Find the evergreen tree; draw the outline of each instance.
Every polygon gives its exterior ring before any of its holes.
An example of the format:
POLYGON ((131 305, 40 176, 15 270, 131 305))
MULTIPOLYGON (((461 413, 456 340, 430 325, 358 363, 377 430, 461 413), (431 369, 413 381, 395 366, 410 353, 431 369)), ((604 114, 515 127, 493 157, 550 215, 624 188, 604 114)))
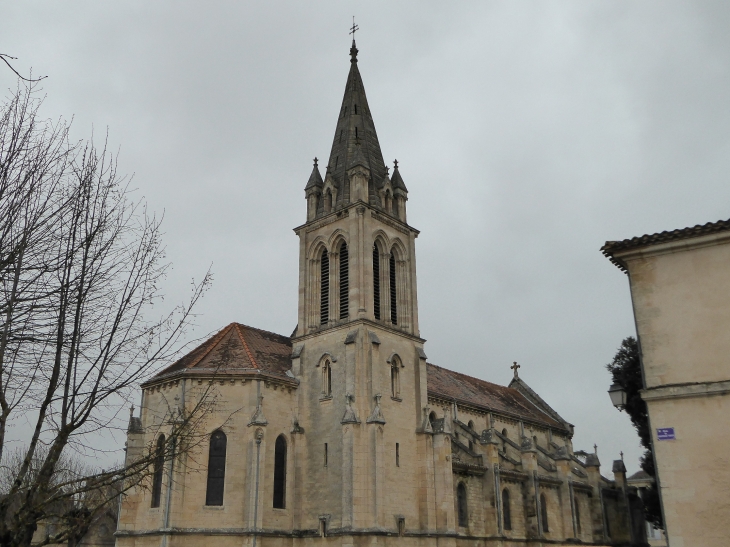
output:
MULTIPOLYGON (((647 407, 639 392, 644 388, 640 360, 638 344, 635 338, 630 336, 624 339, 613 360, 607 367, 612 376, 613 382, 622 387, 626 393, 626 405, 624 409, 629 416, 640 438, 641 444, 645 450, 640 462, 641 469, 655 479, 655 470, 651 439, 651 430, 649 424, 647 407)), ((644 493, 642 497, 645 507, 647 521, 658 527, 663 528, 659 495, 655 481, 644 493)))

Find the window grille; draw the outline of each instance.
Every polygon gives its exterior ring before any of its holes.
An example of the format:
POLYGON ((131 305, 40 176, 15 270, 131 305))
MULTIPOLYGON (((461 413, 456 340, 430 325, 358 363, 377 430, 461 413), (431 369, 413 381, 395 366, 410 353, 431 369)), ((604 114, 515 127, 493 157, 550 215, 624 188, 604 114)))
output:
POLYGON ((468 525, 467 493, 465 483, 459 483, 457 490, 458 525, 461 527, 467 527, 468 525))
POLYGON ((504 530, 512 530, 511 519, 510 492, 506 487, 502 492, 502 500, 503 522, 503 526, 504 530))
POLYGON ((321 285, 320 304, 320 321, 321 325, 326 325, 329 320, 329 257, 326 249, 322 251, 321 260, 320 276, 321 280, 320 285, 321 285))
POLYGON ((165 435, 160 435, 157 442, 153 471, 153 481, 151 507, 156 508, 160 506, 162 484, 164 464, 165 435))
POLYGON ((380 259, 377 245, 373 245, 373 271, 374 305, 374 316, 376 320, 381 320, 380 297, 380 259))
POLYGON ((206 506, 223 506, 223 501, 227 444, 226 434, 219 430, 213 433, 210 438, 208 470, 207 479, 206 506))
POLYGON ((393 252, 391 252, 389 261, 390 293, 390 310, 391 322, 393 325, 397 325, 397 305, 396 274, 396 261, 393 252))
POLYGON ((341 246, 339 255, 340 281, 340 314, 339 312, 340 319, 347 319, 349 314, 349 262, 348 249, 346 243, 343 242, 341 246))
POLYGON ((281 509, 285 509, 286 475, 287 453, 286 441, 283 435, 276 438, 274 463, 275 464, 274 473, 273 507, 281 509))

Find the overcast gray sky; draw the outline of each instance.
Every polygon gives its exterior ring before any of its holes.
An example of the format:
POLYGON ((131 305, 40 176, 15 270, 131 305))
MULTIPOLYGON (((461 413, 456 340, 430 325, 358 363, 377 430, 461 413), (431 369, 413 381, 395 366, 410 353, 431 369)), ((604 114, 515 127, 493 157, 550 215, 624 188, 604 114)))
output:
MULTIPOLYGON (((112 145, 120 148, 120 171, 134 174, 134 185, 156 211, 164 213, 168 256, 175 265, 165 290, 172 303, 186 298, 192 276, 199 280, 212 262, 215 284, 200 306, 197 337, 234 321, 288 335, 296 324, 298 243, 291 229, 305 221, 304 189, 314 156, 328 157, 349 66, 349 29, 352 14, 357 16, 360 69, 386 162, 397 158, 409 192, 409 222, 422 231, 417 241, 420 324, 430 362, 502 384, 510 382, 512 360, 521 363, 520 375, 576 428, 574 447, 588 449, 597 442, 605 473, 622 449, 630 472, 638 469, 639 443, 627 416, 614 410, 606 393, 611 378, 604 368, 625 336, 635 334, 627 278, 598 252, 604 241, 730 218, 730 114, 730 3, 726 1, 418 2, 188 2, 4 1, 0 2, 0 52, 19 57, 16 68, 44 76, 47 117, 73 116, 76 137, 109 131, 112 145)), ((11 72, 0 69, 0 89, 15 86, 11 72)))

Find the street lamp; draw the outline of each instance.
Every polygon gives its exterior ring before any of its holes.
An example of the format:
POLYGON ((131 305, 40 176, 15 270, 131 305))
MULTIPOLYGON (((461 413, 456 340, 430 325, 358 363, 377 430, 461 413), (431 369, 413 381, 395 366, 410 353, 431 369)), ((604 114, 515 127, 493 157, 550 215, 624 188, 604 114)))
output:
POLYGON ((618 384, 614 382, 610 387, 608 391, 612 403, 615 407, 621 411, 625 408, 627 400, 627 394, 624 388, 618 384))

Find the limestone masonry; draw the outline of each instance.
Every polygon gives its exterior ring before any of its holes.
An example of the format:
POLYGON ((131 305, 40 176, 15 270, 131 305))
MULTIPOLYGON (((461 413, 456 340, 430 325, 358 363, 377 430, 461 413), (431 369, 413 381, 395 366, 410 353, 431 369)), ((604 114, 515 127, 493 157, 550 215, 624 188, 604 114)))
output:
POLYGON ((122 500, 117 535, 117 546, 235 546, 288 547, 310 545, 494 546, 575 544, 610 545, 641 543, 644 526, 639 499, 627 484, 622 461, 614 462, 614 481, 601 476, 597 453, 573 452, 573 428, 517 375, 506 388, 428 363, 419 330, 415 246, 418 231, 406 222, 408 192, 396 161, 392 173, 385 164, 358 67, 357 50, 353 40, 349 74, 324 179, 316 161, 306 186, 306 223, 294 229, 300 240, 298 325, 291 338, 233 323, 144 384, 141 414, 130 419, 127 459, 131 461, 149 447, 164 445, 171 413, 190 410, 206 391, 214 390, 217 403, 201 425, 205 441, 174 458, 160 459, 149 487, 134 490, 122 500))

